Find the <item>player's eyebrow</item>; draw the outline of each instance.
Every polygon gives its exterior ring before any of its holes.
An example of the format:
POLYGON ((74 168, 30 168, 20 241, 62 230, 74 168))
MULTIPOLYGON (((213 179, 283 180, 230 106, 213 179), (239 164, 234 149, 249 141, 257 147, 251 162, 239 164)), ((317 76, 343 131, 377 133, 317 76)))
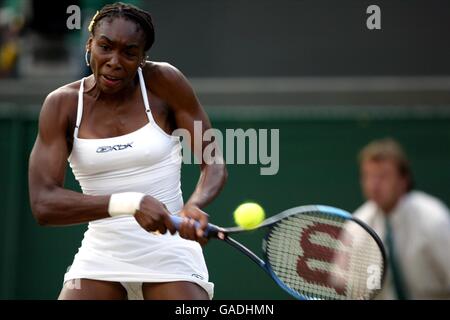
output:
POLYGON ((111 43, 113 43, 113 41, 106 36, 104 35, 100 35, 99 37, 111 43))
POLYGON ((136 44, 132 43, 133 44, 127 44, 126 47, 128 49, 138 48, 140 47, 136 44))
MULTIPOLYGON (((128 49, 139 48, 139 45, 135 43, 130 43, 125 45, 125 47, 128 49)), ((103 39, 112 44, 116 42, 112 40, 105 35, 101 34, 99 37, 102 39, 103 39)))

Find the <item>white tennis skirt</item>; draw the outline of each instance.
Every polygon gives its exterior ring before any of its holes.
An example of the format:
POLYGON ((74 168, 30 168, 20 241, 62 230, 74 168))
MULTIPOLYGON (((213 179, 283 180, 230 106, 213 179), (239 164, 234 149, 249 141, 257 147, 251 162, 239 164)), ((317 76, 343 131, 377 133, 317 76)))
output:
POLYGON ((164 235, 145 231, 132 216, 119 216, 90 222, 81 245, 68 271, 64 277, 64 282, 81 278, 118 282, 122 283, 127 291, 129 299, 142 299, 141 283, 184 281, 196 283, 206 290, 211 300, 213 296, 214 284, 208 281, 209 277, 201 246, 196 242, 181 238, 178 234, 172 235, 168 232, 164 235))

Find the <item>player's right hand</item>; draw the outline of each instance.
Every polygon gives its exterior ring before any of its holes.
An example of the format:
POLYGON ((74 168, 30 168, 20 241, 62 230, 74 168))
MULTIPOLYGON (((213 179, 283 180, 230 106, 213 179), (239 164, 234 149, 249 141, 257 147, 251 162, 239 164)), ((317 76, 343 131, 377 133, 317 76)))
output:
POLYGON ((159 231, 162 235, 168 231, 172 234, 176 233, 176 229, 172 222, 170 218, 170 213, 165 205, 165 204, 150 196, 145 196, 142 200, 140 205, 140 209, 136 211, 134 216, 136 220, 143 229, 149 232, 154 232, 159 231))

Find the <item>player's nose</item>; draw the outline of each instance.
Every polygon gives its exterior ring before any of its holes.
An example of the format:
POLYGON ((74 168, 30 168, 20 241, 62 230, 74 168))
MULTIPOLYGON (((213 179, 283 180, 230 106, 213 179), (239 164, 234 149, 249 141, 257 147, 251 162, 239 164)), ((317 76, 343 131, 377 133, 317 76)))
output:
POLYGON ((109 60, 108 60, 106 64, 109 68, 116 69, 121 68, 120 61, 117 53, 112 53, 109 60))

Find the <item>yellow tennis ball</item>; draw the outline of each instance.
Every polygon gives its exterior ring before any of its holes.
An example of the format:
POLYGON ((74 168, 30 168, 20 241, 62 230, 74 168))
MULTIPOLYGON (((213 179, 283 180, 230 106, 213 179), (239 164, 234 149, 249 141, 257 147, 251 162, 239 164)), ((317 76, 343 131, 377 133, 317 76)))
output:
POLYGON ((263 208, 257 203, 248 202, 242 204, 238 206, 234 212, 234 219, 237 225, 245 229, 252 229, 257 227, 265 218, 265 212, 263 208))

